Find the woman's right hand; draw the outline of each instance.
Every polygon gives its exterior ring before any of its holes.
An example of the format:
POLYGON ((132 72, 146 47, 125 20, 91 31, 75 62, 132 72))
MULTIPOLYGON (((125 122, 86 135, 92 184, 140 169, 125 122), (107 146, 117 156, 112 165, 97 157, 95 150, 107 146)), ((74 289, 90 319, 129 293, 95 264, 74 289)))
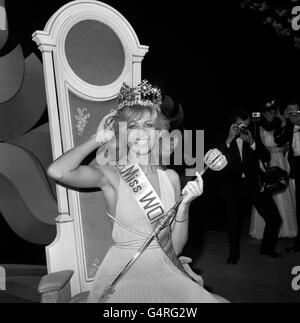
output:
POLYGON ((101 121, 97 129, 97 131, 95 135, 96 137, 96 141, 102 144, 106 142, 107 142, 113 138, 115 134, 113 130, 113 122, 114 122, 113 118, 116 114, 116 112, 112 112, 112 113, 107 114, 101 121))

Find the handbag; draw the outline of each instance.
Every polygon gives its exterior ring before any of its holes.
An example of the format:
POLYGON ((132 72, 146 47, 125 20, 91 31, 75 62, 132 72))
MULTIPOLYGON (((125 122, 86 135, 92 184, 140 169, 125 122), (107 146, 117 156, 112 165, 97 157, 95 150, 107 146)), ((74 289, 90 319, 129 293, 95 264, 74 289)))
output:
POLYGON ((289 176, 288 172, 281 168, 277 166, 272 166, 274 167, 267 166, 262 162, 263 167, 265 171, 262 171, 259 177, 260 192, 261 191, 272 195, 277 194, 285 190, 287 187, 289 183, 289 176))

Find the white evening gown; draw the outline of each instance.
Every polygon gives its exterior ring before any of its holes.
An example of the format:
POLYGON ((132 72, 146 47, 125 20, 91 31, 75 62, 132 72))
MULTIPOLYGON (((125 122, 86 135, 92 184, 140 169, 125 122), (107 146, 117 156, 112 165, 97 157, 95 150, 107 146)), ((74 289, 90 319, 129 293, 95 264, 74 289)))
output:
MULTIPOLYGON (((109 303, 200 303, 204 302, 211 303, 226 302, 226 300, 212 294, 183 274, 169 259, 159 246, 157 242, 153 241, 146 251, 142 254, 123 278, 119 282, 116 287, 114 292, 107 301, 109 303)), ((97 303, 105 287, 113 281, 129 261, 136 253, 138 249, 145 240, 152 233, 152 227, 140 209, 137 203, 132 196, 126 183, 121 179, 118 194, 118 200, 116 208, 113 231, 112 237, 115 242, 114 246, 110 248, 96 274, 87 302, 97 303)), ((158 171, 162 203, 167 211, 175 202, 175 193, 172 185, 165 171, 159 170, 158 171)))
MULTIPOLYGON (((294 182, 291 178, 289 184, 285 191, 281 193, 273 195, 273 198, 277 206, 279 211, 282 218, 282 224, 279 233, 279 238, 292 238, 297 236, 296 204, 295 199, 295 186, 294 182)), ((266 131, 264 128, 260 127, 260 133, 262 141, 265 146, 271 153, 271 157, 270 166, 278 166, 285 170, 289 171, 289 166, 288 161, 284 153, 284 148, 278 147, 274 140, 273 131, 266 131)), ((263 236, 265 224, 264 219, 260 216, 254 206, 253 208, 250 225, 250 232, 249 232, 252 237, 260 240, 263 236)))

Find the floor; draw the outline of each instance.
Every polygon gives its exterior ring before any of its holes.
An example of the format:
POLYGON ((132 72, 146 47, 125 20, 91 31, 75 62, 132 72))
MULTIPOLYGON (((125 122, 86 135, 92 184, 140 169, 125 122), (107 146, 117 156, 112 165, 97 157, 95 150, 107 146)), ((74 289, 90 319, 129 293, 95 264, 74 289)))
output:
MULTIPOLYGON (((193 257, 193 268, 198 269, 203 278, 205 283, 213 292, 222 296, 234 303, 300 303, 300 291, 294 291, 292 287, 292 280, 296 277, 292 275, 292 269, 296 266, 300 266, 300 253, 288 252, 284 250, 293 245, 293 239, 280 239, 278 243, 277 251, 282 253, 283 257, 274 259, 267 256, 260 255, 258 251, 261 242, 252 238, 244 232, 241 245, 241 259, 238 265, 228 265, 226 261, 228 250, 228 246, 225 232, 217 231, 210 231, 205 233, 205 237, 202 237, 203 245, 200 253, 195 244, 189 249, 189 256, 193 257)), ((298 283, 300 288, 300 277, 298 283)))
MULTIPOLYGON (((197 246, 197 239, 193 238, 193 243, 188 245, 187 255, 193 258, 193 267, 200 271, 203 278, 208 289, 224 297, 234 303, 293 303, 300 302, 300 291, 293 291, 291 284, 293 278, 292 273, 293 267, 300 266, 300 252, 296 253, 292 253, 285 252, 285 248, 292 245, 293 240, 289 239, 280 240, 278 244, 278 251, 283 252, 283 258, 275 259, 260 255, 258 252, 260 242, 251 238, 245 231, 243 235, 241 247, 241 261, 235 266, 226 264, 227 248, 228 248, 226 234, 221 231, 208 231, 200 233, 201 240, 197 246)), ((39 303, 39 298, 37 287, 41 278, 46 272, 45 266, 13 265, 2 265, 6 270, 6 291, 0 291, 0 303, 39 303)))

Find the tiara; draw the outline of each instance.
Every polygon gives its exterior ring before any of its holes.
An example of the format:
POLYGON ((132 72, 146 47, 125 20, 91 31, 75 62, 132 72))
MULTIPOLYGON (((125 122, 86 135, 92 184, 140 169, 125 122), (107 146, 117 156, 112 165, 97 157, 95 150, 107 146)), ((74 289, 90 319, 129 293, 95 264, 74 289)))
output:
POLYGON ((123 83, 118 96, 118 107, 113 111, 119 112, 125 108, 137 105, 145 106, 150 107, 159 111, 160 113, 160 106, 162 103, 162 97, 160 89, 154 88, 147 80, 143 80, 142 82, 135 87, 132 88, 125 83, 123 83))

